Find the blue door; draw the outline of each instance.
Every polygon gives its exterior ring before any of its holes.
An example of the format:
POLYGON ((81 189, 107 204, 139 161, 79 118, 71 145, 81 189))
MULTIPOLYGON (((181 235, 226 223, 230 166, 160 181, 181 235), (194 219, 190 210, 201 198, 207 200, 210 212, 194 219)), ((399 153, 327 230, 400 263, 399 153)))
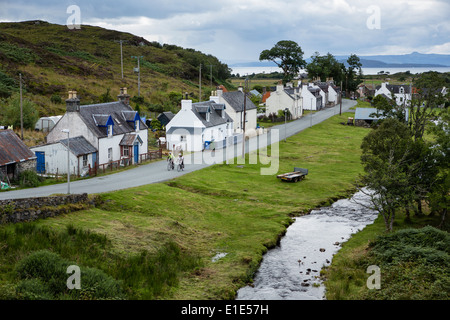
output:
POLYGON ((37 158, 37 162, 36 169, 37 173, 44 174, 45 172, 45 153, 43 152, 36 151, 35 153, 37 158))
POLYGON ((138 163, 139 157, 139 145, 140 144, 136 143, 134 145, 134 162, 137 163, 138 163))
POLYGON ((95 152, 93 153, 92 154, 92 168, 95 168, 97 164, 96 165, 97 159, 97 153, 95 152))

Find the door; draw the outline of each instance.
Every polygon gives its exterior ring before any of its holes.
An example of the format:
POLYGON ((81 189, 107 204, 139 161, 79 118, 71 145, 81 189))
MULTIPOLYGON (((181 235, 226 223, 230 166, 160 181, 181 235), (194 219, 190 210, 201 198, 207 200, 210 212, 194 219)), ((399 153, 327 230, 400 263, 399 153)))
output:
POLYGON ((93 152, 95 153, 92 153, 92 168, 95 168, 97 164, 97 152, 93 152))
POLYGON ((37 151, 35 152, 37 159, 36 169, 37 173, 44 174, 45 172, 45 154, 46 153, 37 151))
POLYGON ((138 163, 139 157, 139 144, 137 141, 134 145, 134 162, 137 163, 138 163))

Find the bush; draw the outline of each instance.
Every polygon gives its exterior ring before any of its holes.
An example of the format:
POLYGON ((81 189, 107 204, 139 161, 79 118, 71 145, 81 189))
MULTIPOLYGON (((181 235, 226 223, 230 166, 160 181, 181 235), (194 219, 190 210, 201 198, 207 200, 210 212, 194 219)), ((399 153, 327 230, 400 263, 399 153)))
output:
POLYGON ((32 279, 28 279, 20 281, 16 288, 16 292, 19 297, 26 300, 52 300, 53 297, 49 288, 41 279, 34 278, 32 279))
POLYGON ((44 180, 34 171, 30 170, 26 170, 19 174, 19 183, 21 187, 38 187, 41 183, 44 180))
POLYGON ((446 232, 429 226, 419 229, 404 229, 391 234, 381 236, 374 242, 370 245, 372 254, 378 259, 385 263, 389 263, 401 261, 414 261, 420 259, 427 263, 443 265, 450 263, 450 235, 446 232))
POLYGON ((23 299, 55 299, 60 297, 76 299, 123 299, 125 296, 122 290, 120 283, 102 271, 94 268, 81 268, 81 273, 80 277, 81 285, 81 290, 75 289, 71 290, 67 288, 67 279, 71 276, 67 272, 67 267, 76 264, 64 259, 57 254, 48 250, 41 250, 32 253, 19 262, 16 267, 16 272, 21 280, 16 288, 17 292, 23 299))

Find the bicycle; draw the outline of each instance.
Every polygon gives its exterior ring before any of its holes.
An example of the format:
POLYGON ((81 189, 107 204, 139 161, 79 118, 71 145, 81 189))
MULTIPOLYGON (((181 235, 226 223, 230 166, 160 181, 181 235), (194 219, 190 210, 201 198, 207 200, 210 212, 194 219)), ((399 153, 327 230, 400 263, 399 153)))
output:
POLYGON ((168 171, 173 170, 174 170, 174 164, 173 160, 169 158, 167 161, 168 161, 167 168, 168 171))
POLYGON ((177 165, 177 171, 179 172, 184 170, 184 162, 179 162, 177 165))

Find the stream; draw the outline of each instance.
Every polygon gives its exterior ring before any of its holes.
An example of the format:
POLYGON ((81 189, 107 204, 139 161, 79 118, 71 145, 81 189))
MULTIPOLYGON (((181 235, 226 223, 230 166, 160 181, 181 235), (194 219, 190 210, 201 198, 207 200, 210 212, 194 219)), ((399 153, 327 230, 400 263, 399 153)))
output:
POLYGON ((285 235, 278 246, 269 250, 264 256, 259 269, 255 275, 254 284, 238 289, 236 300, 325 300, 325 287, 319 278, 321 267, 330 265, 333 256, 340 248, 342 243, 346 241, 355 233, 372 223, 377 218, 377 213, 360 204, 367 203, 367 196, 358 191, 351 199, 338 200, 329 207, 324 207, 313 211, 308 215, 295 218, 295 222, 289 226, 285 235))

